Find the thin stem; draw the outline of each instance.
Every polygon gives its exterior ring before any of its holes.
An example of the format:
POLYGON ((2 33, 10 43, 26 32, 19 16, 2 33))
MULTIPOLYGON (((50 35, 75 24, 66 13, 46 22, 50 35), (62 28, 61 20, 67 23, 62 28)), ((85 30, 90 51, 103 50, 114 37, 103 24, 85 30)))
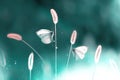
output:
POLYGON ((69 51, 68 58, 66 66, 66 70, 68 67, 68 66, 71 54, 72 49, 72 45, 71 43, 69 51))
POLYGON ((92 80, 95 80, 95 76, 97 65, 96 63, 95 66, 94 71, 92 76, 92 80))
POLYGON ((56 23, 55 25, 55 80, 57 80, 57 34, 56 27, 56 23))
POLYGON ((29 74, 30 80, 31 80, 31 71, 30 69, 29 74))
POLYGON ((26 42, 27 41, 22 40, 23 44, 24 43, 34 51, 42 61, 45 65, 45 61, 44 60, 40 55, 31 45, 26 42))

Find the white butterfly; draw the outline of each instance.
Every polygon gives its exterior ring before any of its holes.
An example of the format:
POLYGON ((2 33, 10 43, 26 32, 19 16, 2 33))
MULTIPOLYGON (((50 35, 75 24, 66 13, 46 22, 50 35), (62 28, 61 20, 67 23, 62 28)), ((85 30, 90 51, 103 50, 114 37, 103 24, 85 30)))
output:
POLYGON ((74 52, 76 56, 76 60, 80 59, 78 58, 83 59, 84 58, 86 53, 88 49, 88 47, 84 46, 80 46, 78 47, 77 47, 73 49, 73 54, 74 52))
POLYGON ((44 44, 50 44, 53 40, 54 32, 47 29, 40 29, 40 30, 36 32, 36 33, 41 40, 44 44))

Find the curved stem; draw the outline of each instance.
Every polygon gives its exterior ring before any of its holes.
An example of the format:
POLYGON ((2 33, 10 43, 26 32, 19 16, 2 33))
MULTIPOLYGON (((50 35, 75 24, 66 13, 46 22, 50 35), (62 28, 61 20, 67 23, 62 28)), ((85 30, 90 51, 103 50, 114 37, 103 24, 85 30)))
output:
POLYGON ((26 42, 27 41, 22 40, 23 44, 24 43, 34 51, 42 61, 45 65, 45 61, 44 60, 40 55, 31 45, 26 42))
POLYGON ((72 48, 72 43, 70 46, 68 57, 66 67, 67 70, 68 66, 71 54, 72 48))

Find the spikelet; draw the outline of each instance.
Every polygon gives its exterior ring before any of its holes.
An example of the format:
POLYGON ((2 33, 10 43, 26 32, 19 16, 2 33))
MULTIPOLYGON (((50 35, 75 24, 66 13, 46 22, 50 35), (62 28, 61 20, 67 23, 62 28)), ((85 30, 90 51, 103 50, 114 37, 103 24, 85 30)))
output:
POLYGON ((52 15, 53 23, 56 24, 58 23, 58 16, 55 10, 54 9, 50 9, 51 15, 52 15))
POLYGON ((103 46, 99 45, 98 46, 95 53, 95 63, 97 64, 99 62, 101 51, 102 53, 102 47, 103 46))
POLYGON ((33 67, 34 57, 34 55, 32 51, 30 55, 29 54, 28 63, 28 69, 31 71, 33 67))
POLYGON ((22 36, 18 34, 14 33, 10 33, 6 35, 8 36, 6 37, 13 39, 20 41, 22 40, 22 36))
POLYGON ((77 36, 77 31, 75 29, 72 33, 70 42, 71 42, 72 45, 75 44, 77 36))

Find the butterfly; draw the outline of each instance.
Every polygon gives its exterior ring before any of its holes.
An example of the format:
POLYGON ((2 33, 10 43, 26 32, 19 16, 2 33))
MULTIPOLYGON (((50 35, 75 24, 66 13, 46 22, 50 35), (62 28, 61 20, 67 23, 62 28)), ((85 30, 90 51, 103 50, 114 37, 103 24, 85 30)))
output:
POLYGON ((80 46, 75 48, 71 51, 76 55, 76 60, 80 59, 78 58, 83 59, 84 58, 86 53, 88 49, 88 47, 86 46, 80 46))

